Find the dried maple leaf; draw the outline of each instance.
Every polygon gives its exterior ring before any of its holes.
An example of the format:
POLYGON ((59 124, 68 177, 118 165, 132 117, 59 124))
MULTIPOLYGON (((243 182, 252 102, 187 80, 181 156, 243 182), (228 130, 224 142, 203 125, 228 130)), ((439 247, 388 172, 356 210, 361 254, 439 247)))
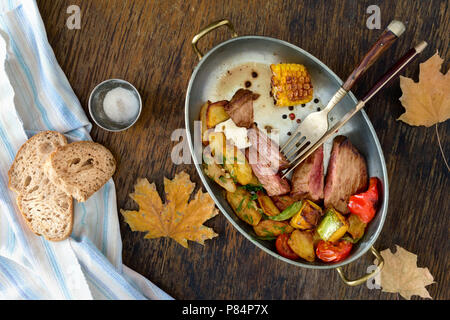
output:
POLYGON ((159 196, 154 183, 150 184, 147 179, 138 179, 136 184, 134 193, 130 194, 131 198, 139 204, 139 211, 134 211, 120 210, 125 219, 133 231, 147 232, 145 238, 152 239, 162 237, 171 237, 184 247, 188 247, 188 240, 195 241, 201 244, 206 240, 218 236, 211 228, 202 225, 205 221, 217 215, 218 211, 215 207, 214 201, 209 195, 199 190, 194 199, 188 203, 189 198, 195 187, 187 173, 182 172, 175 175, 174 180, 164 179, 164 185, 166 193, 166 203, 164 204, 159 196))
POLYGON ((420 65, 419 81, 417 83, 409 78, 400 76, 400 86, 403 94, 400 99, 403 106, 407 111, 398 118, 409 125, 418 126, 423 125, 429 127, 439 122, 443 122, 450 118, 450 73, 443 74, 440 71, 443 61, 437 53, 420 65))
MULTIPOLYGON (((396 248, 396 253, 394 254, 388 249, 380 252, 385 262, 384 267, 381 271, 375 278, 375 282, 382 287, 382 291, 393 293, 400 293, 401 296, 408 300, 414 295, 417 295, 423 298, 432 298, 425 287, 433 283, 433 277, 427 268, 417 268, 417 255, 410 252, 397 245, 396 248)), ((378 264, 375 259, 375 264, 378 264)))

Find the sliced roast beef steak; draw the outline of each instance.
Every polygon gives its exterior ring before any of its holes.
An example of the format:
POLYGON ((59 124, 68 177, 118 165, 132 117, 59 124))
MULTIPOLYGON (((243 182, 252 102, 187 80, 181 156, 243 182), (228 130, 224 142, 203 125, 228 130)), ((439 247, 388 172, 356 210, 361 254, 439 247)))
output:
POLYGON ((289 166, 289 163, 283 154, 279 151, 279 145, 271 139, 263 132, 259 130, 255 124, 252 124, 251 128, 247 131, 247 135, 249 140, 253 147, 257 149, 258 155, 258 162, 263 162, 271 165, 274 169, 277 172, 286 168, 289 166))
POLYGON ((351 143, 347 137, 343 136, 337 136, 334 140, 326 177, 326 182, 324 192, 324 203, 326 207, 332 206, 340 212, 345 214, 349 212, 347 205, 350 196, 354 194, 362 192, 367 189, 368 181, 368 173, 365 159, 351 143))
POLYGON ((271 172, 270 168, 256 164, 252 165, 253 171, 264 188, 269 196, 281 195, 286 194, 290 192, 290 187, 289 182, 285 179, 281 178, 280 174, 276 173, 269 173, 271 172))
POLYGON ((324 158, 323 149, 323 145, 311 155, 308 158, 295 168, 292 178, 292 186, 291 195, 296 196, 314 201, 317 201, 324 198, 324 179, 323 156, 324 158))
POLYGON ((239 89, 234 95, 229 103, 225 106, 225 110, 232 119, 235 124, 240 127, 244 127, 249 128, 254 122, 253 101, 259 97, 259 94, 254 94, 252 91, 244 89, 239 89))
MULTIPOLYGON (((252 168, 253 172, 266 191, 269 196, 282 195, 290 192, 290 187, 289 182, 285 179, 281 178, 280 174, 271 167, 271 165, 266 162, 262 161, 254 161, 248 160, 252 168)), ((250 154, 257 154, 256 149, 251 145, 246 151, 247 160, 251 158, 250 154)))

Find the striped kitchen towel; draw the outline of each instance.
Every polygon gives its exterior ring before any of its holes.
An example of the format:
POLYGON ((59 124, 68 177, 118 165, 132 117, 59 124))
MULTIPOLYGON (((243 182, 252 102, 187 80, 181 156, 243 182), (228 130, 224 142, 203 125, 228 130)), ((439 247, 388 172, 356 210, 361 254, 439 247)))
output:
POLYGON ((90 140, 89 133, 91 126, 65 76, 58 64, 48 42, 44 26, 35 0, 0 0, 0 299, 173 299, 145 278, 122 264, 122 249, 114 183, 112 179, 100 190, 86 202, 74 204, 74 228, 70 238, 61 242, 50 242, 33 234, 28 228, 16 206, 15 194, 8 189, 8 170, 20 146, 35 133, 44 130, 55 130, 65 134, 69 141, 90 140))

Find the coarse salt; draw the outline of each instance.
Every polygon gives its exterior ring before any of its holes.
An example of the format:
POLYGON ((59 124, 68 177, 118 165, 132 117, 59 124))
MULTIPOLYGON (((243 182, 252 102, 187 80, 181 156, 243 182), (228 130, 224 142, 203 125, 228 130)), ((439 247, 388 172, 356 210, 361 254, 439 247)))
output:
POLYGON ((107 92, 103 101, 103 108, 106 115, 109 119, 115 122, 119 123, 128 122, 136 118, 139 112, 139 102, 135 94, 130 90, 125 89, 121 87, 117 87, 107 92))

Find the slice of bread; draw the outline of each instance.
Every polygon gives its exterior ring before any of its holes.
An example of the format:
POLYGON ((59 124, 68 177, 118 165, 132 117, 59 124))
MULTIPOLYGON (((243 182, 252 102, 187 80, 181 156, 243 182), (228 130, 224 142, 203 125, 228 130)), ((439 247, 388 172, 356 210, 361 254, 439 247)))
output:
POLYGON ((50 131, 45 131, 35 135, 26 142, 19 150, 9 171, 9 187, 18 194, 17 201, 18 207, 32 231, 38 235, 43 235, 46 239, 54 241, 64 240, 71 234, 73 223, 73 207, 72 198, 64 193, 59 187, 51 183, 44 173, 44 165, 50 154, 59 147, 68 144, 66 139, 61 133, 50 131))
POLYGON ((50 154, 59 147, 67 144, 66 138, 60 133, 52 131, 44 131, 35 135, 24 143, 17 153, 14 161, 8 173, 9 175, 9 188, 18 193, 26 193, 31 190, 40 185, 42 180, 45 176, 42 168, 50 154))
POLYGON ((115 171, 116 167, 116 162, 111 152, 105 147, 100 144, 89 141, 80 141, 58 147, 50 156, 45 163, 45 172, 52 182, 80 202, 84 202, 93 194, 97 191, 111 178, 115 171))
POLYGON ((42 235, 47 239, 51 241, 60 241, 65 239, 70 236, 73 226, 73 199, 63 191, 53 184, 45 177, 41 187, 29 193, 19 195, 17 198, 17 203, 20 210, 32 231, 38 235, 42 235))

